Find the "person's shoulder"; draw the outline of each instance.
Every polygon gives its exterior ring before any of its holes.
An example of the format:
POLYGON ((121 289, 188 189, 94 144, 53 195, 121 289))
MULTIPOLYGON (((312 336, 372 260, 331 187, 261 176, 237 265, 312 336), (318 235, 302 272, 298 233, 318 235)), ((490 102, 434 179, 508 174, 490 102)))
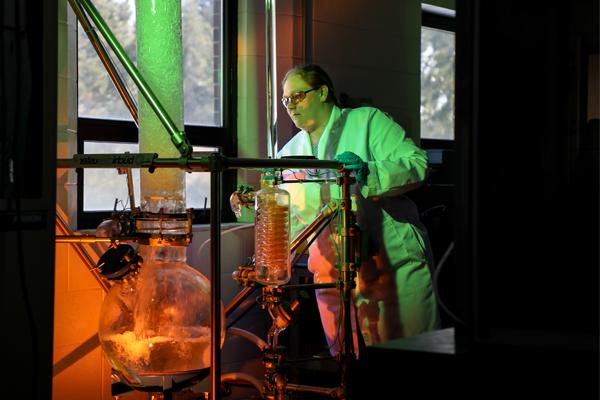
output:
POLYGON ((345 109, 348 112, 352 115, 369 115, 375 113, 379 111, 380 113, 380 110, 375 107, 371 106, 360 106, 360 107, 345 109))
POLYGON ((371 119, 374 114, 377 110, 376 108, 369 106, 360 106, 362 107, 350 108, 346 108, 342 109, 340 116, 344 119, 348 121, 361 122, 361 121, 365 122, 371 119))
POLYGON ((284 147, 284 148, 287 146, 292 146, 294 143, 303 141, 304 139, 305 141, 305 137, 307 134, 304 130, 300 130, 302 131, 299 131, 291 137, 291 138, 286 144, 284 147))
POLYGON ((297 147, 297 144, 301 143, 306 133, 305 131, 298 131, 278 152, 277 158, 278 157, 279 158, 283 156, 294 155, 294 148, 297 147))
POLYGON ((278 152, 278 158, 280 158, 281 156, 290 155, 288 154, 293 145, 295 138, 295 136, 294 135, 278 152))
POLYGON ((394 120, 392 116, 386 112, 378 108, 371 106, 363 106, 351 109, 347 109, 349 119, 350 118, 375 119, 385 119, 394 120))
POLYGON ((344 109, 346 110, 352 115, 362 115, 360 116, 367 115, 378 115, 385 116, 389 118, 392 118, 388 113, 376 107, 372 106, 360 106, 360 107, 349 109, 344 109))

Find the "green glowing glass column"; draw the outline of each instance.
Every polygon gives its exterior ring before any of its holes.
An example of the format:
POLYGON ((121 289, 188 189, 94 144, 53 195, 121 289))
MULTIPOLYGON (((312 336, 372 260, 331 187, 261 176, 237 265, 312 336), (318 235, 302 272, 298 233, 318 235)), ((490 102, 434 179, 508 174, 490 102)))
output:
MULTIPOLYGON (((137 56, 138 68, 173 121, 182 132, 184 127, 183 106, 181 6, 181 0, 136 0, 137 56)), ((153 173, 141 171, 141 204, 144 211, 158 212, 162 206, 165 212, 180 213, 185 211, 185 172, 178 169, 158 169, 153 173)), ((169 135, 144 98, 139 96, 139 140, 141 153, 158 153, 160 157, 179 157, 180 154, 171 141, 169 135)))

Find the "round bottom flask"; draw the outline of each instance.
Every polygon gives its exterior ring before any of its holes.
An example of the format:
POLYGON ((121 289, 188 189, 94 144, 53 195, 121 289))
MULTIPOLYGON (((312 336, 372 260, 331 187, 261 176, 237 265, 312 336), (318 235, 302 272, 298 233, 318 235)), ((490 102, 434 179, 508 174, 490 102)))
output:
MULTIPOLYGON (((210 299, 210 282, 206 277, 185 262, 185 247, 177 247, 141 246, 141 256, 144 261, 139 273, 128 275, 115 283, 106 296, 102 305, 99 330, 100 343, 113 368, 122 374, 132 385, 144 385, 144 377, 159 374, 180 374, 185 372, 196 371, 210 367, 211 312, 210 299)), ((224 338, 224 325, 221 325, 221 346, 224 338)), ((224 321, 223 314, 220 321, 224 321)))

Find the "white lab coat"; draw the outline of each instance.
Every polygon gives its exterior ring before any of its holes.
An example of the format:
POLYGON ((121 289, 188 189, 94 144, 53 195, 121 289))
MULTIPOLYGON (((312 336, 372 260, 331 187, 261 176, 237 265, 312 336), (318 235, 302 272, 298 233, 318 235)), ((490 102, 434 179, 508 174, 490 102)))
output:
MULTIPOLYGON (((425 180, 427 165, 427 154, 415 145, 400 126, 384 113, 374 108, 341 109, 335 106, 319 142, 317 158, 331 160, 344 151, 351 151, 368 163, 369 171, 367 185, 353 185, 353 198, 356 202, 357 220, 362 234, 367 236, 370 250, 368 256, 363 255, 359 270, 354 300, 358 313, 358 325, 367 345, 439 328, 439 316, 429 268, 432 264, 426 233, 419 220, 417 208, 411 200, 402 195, 391 195, 390 191, 425 180)), ((331 198, 339 197, 339 188, 334 185, 320 185, 316 183, 296 183, 283 185, 291 193, 292 236, 316 216, 322 205, 331 198)), ((310 248, 308 265, 316 283, 333 282, 339 277, 336 267, 337 249, 334 234, 335 226, 322 232, 310 248)), ((323 327, 332 355, 340 350, 339 332, 341 317, 341 303, 337 289, 321 289, 316 292, 323 327)), ((309 135, 306 131, 299 131, 278 153, 279 157, 297 155, 314 155, 309 135)), ((294 171, 297 177, 307 177, 302 172, 294 171)))

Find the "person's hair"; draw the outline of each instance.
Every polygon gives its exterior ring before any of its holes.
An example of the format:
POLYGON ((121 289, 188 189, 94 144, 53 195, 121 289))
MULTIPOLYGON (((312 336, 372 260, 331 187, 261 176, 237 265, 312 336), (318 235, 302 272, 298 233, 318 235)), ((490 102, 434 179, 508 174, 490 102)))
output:
POLYGON ((339 102, 335 94, 333 83, 329 76, 322 67, 314 64, 304 64, 302 65, 298 65, 287 71, 282 81, 283 86, 290 76, 298 75, 312 87, 328 86, 328 96, 326 100, 328 102, 332 102, 339 107, 339 102))

